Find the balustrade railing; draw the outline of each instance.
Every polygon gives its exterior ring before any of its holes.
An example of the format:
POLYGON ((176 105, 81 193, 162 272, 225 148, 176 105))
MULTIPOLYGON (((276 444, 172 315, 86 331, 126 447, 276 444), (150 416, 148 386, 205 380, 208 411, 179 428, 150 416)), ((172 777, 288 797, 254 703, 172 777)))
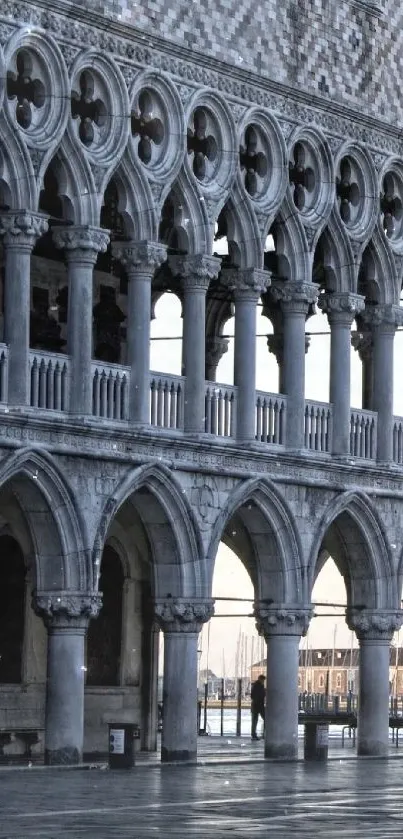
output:
POLYGON ((330 452, 332 447, 332 405, 313 401, 307 401, 305 404, 305 427, 304 436, 305 448, 318 452, 330 452))
POLYGON ((179 376, 167 375, 152 372, 150 378, 150 390, 151 394, 150 407, 150 421, 151 425, 159 427, 182 430, 184 422, 184 395, 185 379, 179 376))
POLYGON ((236 433, 236 404, 237 390, 235 386, 218 384, 213 382, 206 382, 205 397, 205 432, 216 436, 235 437, 236 433))
POLYGON ((7 345, 1 343, 0 346, 0 403, 7 403, 8 395, 8 349, 7 345))
POLYGON ((397 464, 403 464, 403 417, 394 417, 393 432, 393 461, 397 464))
POLYGON ((70 360, 68 356, 62 354, 52 353, 40 350, 31 350, 29 356, 30 378, 30 403, 31 407, 47 410, 60 411, 68 411, 69 389, 69 374, 70 360))
POLYGON ((264 443, 282 445, 285 443, 285 433, 287 398, 282 395, 275 395, 257 391, 256 394, 256 440, 264 443))
POLYGON ((365 459, 372 460, 376 460, 377 422, 377 413, 373 412, 353 409, 351 410, 350 431, 350 455, 365 459))
POLYGON ((129 369, 117 364, 105 364, 93 360, 92 365, 93 397, 93 416, 113 420, 128 420, 128 414, 129 369))

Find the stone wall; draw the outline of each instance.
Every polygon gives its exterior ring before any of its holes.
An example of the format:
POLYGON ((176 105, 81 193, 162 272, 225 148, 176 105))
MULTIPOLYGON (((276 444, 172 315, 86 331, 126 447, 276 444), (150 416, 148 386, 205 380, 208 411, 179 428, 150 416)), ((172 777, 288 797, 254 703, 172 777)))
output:
POLYGON ((403 8, 390 0, 290 0, 280 3, 275 0, 260 0, 252 6, 244 0, 206 0, 202 4, 185 0, 147 0, 138 4, 132 0, 84 0, 81 4, 64 2, 69 13, 79 19, 87 8, 94 13, 176 43, 199 54, 228 62, 238 68, 254 72, 264 77, 377 115, 392 123, 399 123, 401 119, 400 72, 403 52, 402 31, 403 8))

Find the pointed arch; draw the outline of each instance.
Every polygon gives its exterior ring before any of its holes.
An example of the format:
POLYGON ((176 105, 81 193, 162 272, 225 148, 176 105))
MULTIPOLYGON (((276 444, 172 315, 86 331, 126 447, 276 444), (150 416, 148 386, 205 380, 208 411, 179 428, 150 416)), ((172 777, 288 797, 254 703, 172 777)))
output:
POLYGON ((371 296, 371 290, 367 287, 371 284, 376 287, 378 300, 374 301, 380 304, 394 304, 399 305, 400 295, 400 287, 399 278, 397 274, 395 261, 390 247, 382 230, 378 224, 363 254, 361 265, 361 280, 367 288, 360 291, 363 294, 367 292, 366 296, 371 296))
POLYGON ((326 290, 333 292, 348 292, 355 293, 357 285, 356 270, 352 248, 344 227, 337 212, 333 210, 329 220, 328 224, 323 231, 318 242, 322 242, 323 248, 324 266, 326 273, 326 290))
POLYGON ((261 268, 263 264, 263 247, 261 239, 261 235, 254 210, 249 199, 241 190, 239 183, 235 182, 232 191, 217 217, 223 215, 226 222, 226 230, 229 247, 230 262, 238 268, 261 268))
POLYGON ((207 555, 211 577, 213 573, 215 559, 220 541, 224 541, 241 558, 250 574, 255 586, 255 598, 270 600, 277 603, 304 604, 306 599, 303 566, 303 555, 301 541, 293 514, 277 487, 268 479, 256 478, 241 484, 230 494, 226 505, 215 523, 207 555), (253 565, 245 555, 245 549, 250 550, 253 556, 253 565))
POLYGON ((79 153, 79 151, 66 133, 54 159, 57 165, 57 173, 59 184, 59 193, 67 198, 72 217, 68 220, 77 225, 86 225, 99 226, 99 213, 98 206, 99 198, 91 169, 84 155, 79 153))
POLYGON ((123 216, 127 230, 127 236, 135 241, 158 241, 158 215, 150 187, 135 159, 130 146, 126 150, 118 166, 112 174, 110 180, 114 181, 118 189, 119 201, 119 211, 123 216))
POLYGON ((370 499, 364 492, 348 491, 335 498, 330 504, 323 515, 313 541, 309 563, 309 588, 311 592, 320 567, 319 557, 324 548, 331 555, 345 579, 347 592, 347 605, 351 607, 382 608, 398 608, 397 588, 392 555, 383 523, 377 511, 373 506, 370 499))
POLYGON ((36 587, 41 590, 88 590, 92 588, 92 577, 89 562, 89 553, 85 545, 84 525, 79 514, 73 493, 50 454, 32 449, 22 449, 6 458, 0 465, 0 493, 9 488, 16 499, 26 521, 32 545, 32 561, 36 575, 36 587))
POLYGON ((278 266, 278 278, 299 282, 306 282, 311 275, 311 259, 304 229, 289 195, 287 194, 280 211, 271 228, 274 239, 278 266))
POLYGON ((115 494, 107 503, 103 511, 95 540, 93 554, 93 564, 96 568, 111 525, 115 516, 123 515, 127 504, 131 512, 131 517, 137 520, 143 531, 144 542, 149 545, 149 555, 153 571, 155 596, 207 596, 208 592, 203 548, 200 533, 193 513, 184 490, 174 478, 168 468, 159 463, 153 463, 129 471, 116 490, 115 494))
POLYGON ((7 189, 7 203, 11 209, 36 209, 37 199, 37 193, 34 174, 30 157, 27 150, 18 133, 12 130, 5 119, 0 119, 0 186, 3 181, 7 189))

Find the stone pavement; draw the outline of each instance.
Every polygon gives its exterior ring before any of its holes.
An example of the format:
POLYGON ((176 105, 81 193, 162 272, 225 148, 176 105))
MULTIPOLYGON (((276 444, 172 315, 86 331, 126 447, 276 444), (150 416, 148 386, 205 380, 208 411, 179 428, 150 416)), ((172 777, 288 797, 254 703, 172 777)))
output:
MULTIPOLYGON (((188 838, 245 839, 250 836, 275 836, 280 839, 296 836, 309 839, 331 839, 342 835, 343 839, 390 839, 403 835, 402 779, 403 763, 399 756, 389 760, 352 759, 352 751, 347 759, 335 757, 326 764, 278 763, 260 761, 256 750, 256 760, 241 763, 240 747, 229 757, 223 743, 220 760, 220 746, 218 741, 202 748, 205 762, 197 766, 162 766, 143 760, 131 771, 111 771, 99 768, 84 770, 36 768, 20 770, 4 768, 0 771, 0 839, 111 839, 188 838), (213 749, 209 760, 208 749, 213 749)), ((261 758, 262 750, 257 743, 261 758)))

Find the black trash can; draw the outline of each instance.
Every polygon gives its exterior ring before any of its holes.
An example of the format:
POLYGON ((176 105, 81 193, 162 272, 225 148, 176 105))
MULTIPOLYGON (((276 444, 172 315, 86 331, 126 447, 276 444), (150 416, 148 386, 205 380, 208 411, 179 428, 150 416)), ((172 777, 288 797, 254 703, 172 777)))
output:
POLYGON ((326 761, 328 757, 329 724, 325 723, 311 722, 307 720, 305 722, 304 745, 304 759, 307 761, 326 761))
POLYGON ((125 723, 114 723, 109 725, 109 767, 112 769, 130 769, 134 767, 135 761, 135 754, 134 741, 140 737, 140 729, 138 725, 125 723))

